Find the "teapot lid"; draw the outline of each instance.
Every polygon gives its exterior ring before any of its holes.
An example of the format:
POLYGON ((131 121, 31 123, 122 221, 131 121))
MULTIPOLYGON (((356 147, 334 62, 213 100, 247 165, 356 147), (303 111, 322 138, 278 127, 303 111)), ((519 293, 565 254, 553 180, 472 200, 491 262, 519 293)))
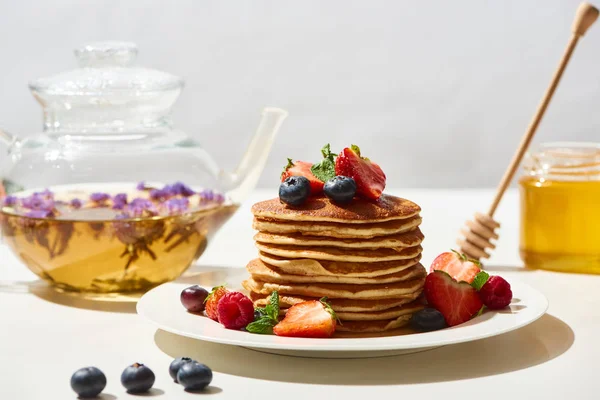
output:
POLYGON ((105 93, 133 92, 138 94, 142 93, 155 92, 182 88, 184 83, 181 78, 161 71, 133 66, 138 52, 136 44, 128 42, 106 41, 87 44, 74 51, 80 68, 36 80, 28 84, 31 90, 40 94, 52 95, 95 96, 105 93))

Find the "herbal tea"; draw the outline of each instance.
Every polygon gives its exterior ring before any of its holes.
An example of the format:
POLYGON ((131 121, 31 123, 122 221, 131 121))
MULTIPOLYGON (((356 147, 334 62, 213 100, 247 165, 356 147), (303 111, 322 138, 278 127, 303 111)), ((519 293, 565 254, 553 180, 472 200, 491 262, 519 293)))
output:
POLYGON ((211 236, 237 210, 237 205, 227 204, 223 196, 209 191, 195 192, 180 183, 159 189, 139 185, 136 191, 112 193, 76 191, 44 191, 21 197, 11 196, 4 199, 1 222, 2 230, 6 242, 24 263, 37 275, 65 290, 101 293, 113 293, 138 292, 177 278, 203 253, 211 236))

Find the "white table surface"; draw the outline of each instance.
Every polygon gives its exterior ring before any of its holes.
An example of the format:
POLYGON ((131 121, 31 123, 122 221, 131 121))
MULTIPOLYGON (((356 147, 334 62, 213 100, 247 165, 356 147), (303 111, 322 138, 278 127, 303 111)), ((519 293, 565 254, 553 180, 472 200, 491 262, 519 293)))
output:
MULTIPOLYGON (((577 275, 525 270, 518 256, 518 193, 509 191, 496 216, 502 222, 501 237, 496 251, 486 267, 489 271, 527 282, 545 294, 551 303, 548 313, 530 326, 497 337, 409 355, 372 359, 334 360, 299 358, 265 354, 241 348, 207 343, 179 337, 156 329, 136 314, 134 303, 93 302, 58 294, 44 286, 4 248, 0 248, 0 399, 76 399, 69 385, 70 376, 79 367, 94 365, 103 370, 109 380, 102 399, 127 399, 140 397, 126 394, 119 381, 121 371, 132 362, 143 362, 153 369, 157 378, 152 396, 166 399, 220 398, 240 399, 311 398, 378 398, 431 399, 435 398, 490 399, 600 399, 600 376, 597 369, 600 356, 600 276, 577 275), (167 369, 172 357, 188 355, 210 366, 214 372, 213 384, 207 394, 189 394, 170 380, 167 369)), ((464 220, 477 210, 483 211, 493 195, 489 190, 411 190, 390 190, 422 205, 424 221, 422 228, 425 235, 423 264, 427 266, 437 254, 454 246, 455 237, 464 220)), ((275 191, 257 191, 222 230, 191 272, 205 272, 205 283, 217 274, 208 272, 241 267, 257 253, 253 244, 249 207, 254 201, 275 196, 275 191)))

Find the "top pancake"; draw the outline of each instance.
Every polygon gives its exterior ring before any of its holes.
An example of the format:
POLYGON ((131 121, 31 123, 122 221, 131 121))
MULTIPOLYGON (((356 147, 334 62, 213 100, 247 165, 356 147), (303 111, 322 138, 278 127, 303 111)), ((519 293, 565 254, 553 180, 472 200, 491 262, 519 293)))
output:
POLYGON ((415 216, 422 210, 418 205, 408 200, 384 194, 376 202, 356 197, 350 204, 341 206, 332 202, 326 197, 311 197, 301 206, 297 207, 286 205, 277 198, 257 203, 252 206, 252 212, 256 218, 295 221, 305 221, 338 222, 358 224, 363 223, 373 223, 405 219, 415 216))

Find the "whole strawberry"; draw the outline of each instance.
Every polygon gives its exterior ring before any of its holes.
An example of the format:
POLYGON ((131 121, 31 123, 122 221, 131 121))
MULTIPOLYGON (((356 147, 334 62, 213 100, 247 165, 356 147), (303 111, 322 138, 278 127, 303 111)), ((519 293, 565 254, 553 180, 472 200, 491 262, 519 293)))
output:
POLYGON ((488 280, 482 287, 479 292, 480 297, 485 306, 492 310, 497 309, 501 309, 509 305, 512 299, 512 291, 510 285, 506 280, 499 276, 491 276, 488 280))
POLYGON ((224 286, 216 286, 212 290, 206 298, 205 303, 205 312, 208 317, 218 322, 218 304, 220 300, 225 294, 229 292, 224 286))
POLYGON ((218 321, 228 329, 240 329, 244 328, 249 324, 254 321, 254 306, 252 301, 242 293, 238 292, 228 292, 223 295, 219 301, 217 307, 218 321))
POLYGON ((356 193, 368 199, 375 200, 379 199, 386 185, 386 176, 382 170, 378 165, 367 158, 361 156, 360 147, 353 145, 349 148, 344 148, 337 158, 335 164, 335 175, 353 178, 356 183, 357 189, 356 193))

